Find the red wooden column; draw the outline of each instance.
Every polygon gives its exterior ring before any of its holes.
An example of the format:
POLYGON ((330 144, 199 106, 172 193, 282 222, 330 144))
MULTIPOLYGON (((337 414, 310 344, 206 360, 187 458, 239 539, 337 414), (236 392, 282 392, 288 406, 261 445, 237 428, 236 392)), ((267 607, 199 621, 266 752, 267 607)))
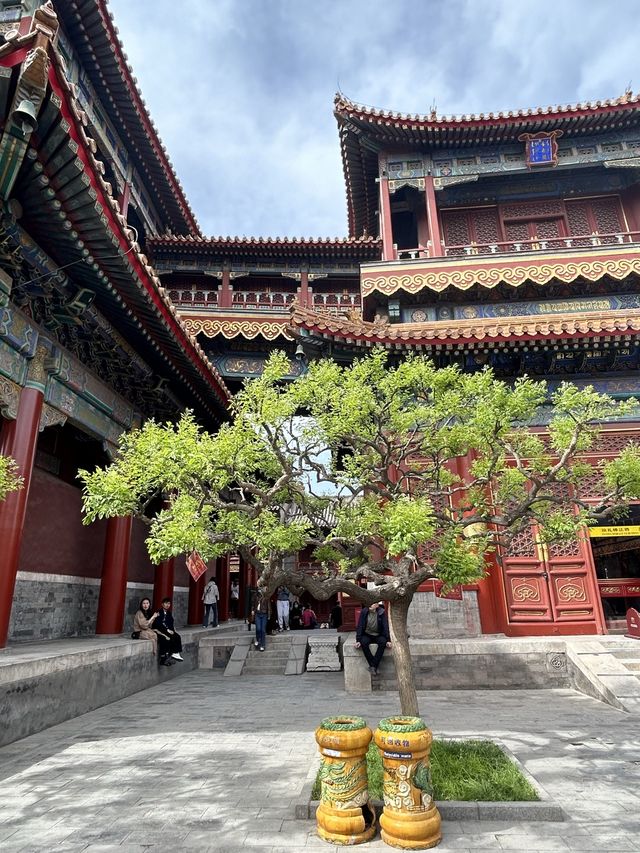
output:
POLYGON ((125 606, 130 542, 133 517, 112 517, 108 521, 102 569, 96 628, 96 635, 114 635, 122 633, 125 606))
POLYGON ((246 593, 249 567, 244 559, 240 558, 239 569, 239 588, 238 611, 238 618, 244 619, 246 600, 246 593))
POLYGON ((175 558, 170 558, 157 565, 155 569, 154 579, 153 606, 154 610, 159 609, 163 598, 168 597, 173 599, 174 577, 175 558))
POLYGON ((429 230, 429 235, 431 243, 430 252, 430 257, 440 257, 444 255, 444 252, 441 241, 441 232, 435 195, 434 180, 432 176, 425 176, 425 197, 429 230))
POLYGON ((302 270, 301 273, 299 293, 299 301, 301 307, 311 307, 310 303, 309 282, 309 274, 307 270, 302 270))
MULTIPOLYGON (((506 622, 506 617, 500 620, 499 616, 500 578, 501 569, 495 558, 495 554, 491 554, 485 559, 489 565, 487 577, 481 579, 477 582, 477 597, 481 626, 483 634, 492 634, 502 631, 506 622)), ((471 453, 465 456, 457 458, 457 473, 465 483, 471 482, 470 466, 472 462, 471 453)))
POLYGON ((232 308, 232 295, 230 269, 225 266, 222 273, 222 282, 220 291, 219 306, 221 308, 232 308))
POLYGON ((229 557, 225 556, 217 559, 216 583, 219 589, 218 616, 220 622, 229 620, 229 616, 230 583, 229 562, 229 557))
POLYGON ((190 575, 189 580, 188 607, 188 618, 187 620, 189 625, 202 625, 204 616, 204 604, 202 600, 202 596, 206 585, 206 573, 205 571, 196 582, 190 575))
POLYGON ((6 645, 20 552, 26 509, 34 462, 42 408, 44 386, 22 388, 16 419, 4 422, 0 439, 0 449, 3 454, 13 457, 24 480, 23 488, 10 493, 0 505, 0 649, 6 645))
POLYGON ((395 251, 393 245, 393 237, 390 200, 388 177, 382 177, 379 179, 380 201, 380 228, 383 244, 383 260, 395 260, 395 251))

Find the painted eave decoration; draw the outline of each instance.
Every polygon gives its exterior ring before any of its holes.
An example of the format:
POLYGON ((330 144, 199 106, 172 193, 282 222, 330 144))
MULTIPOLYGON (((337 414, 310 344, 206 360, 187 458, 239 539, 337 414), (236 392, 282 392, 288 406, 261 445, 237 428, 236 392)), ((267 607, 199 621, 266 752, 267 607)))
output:
POLYGON ((610 246, 564 252, 539 252, 506 256, 469 257, 464 259, 437 258, 408 262, 408 261, 362 265, 361 286, 363 298, 377 292, 388 296, 400 291, 414 294, 424 289, 441 292, 450 287, 465 291, 477 285, 491 289, 503 283, 517 288, 527 282, 543 285, 555 279, 567 283, 582 278, 593 282, 607 275, 616 280, 623 280, 631 274, 640 275, 640 255, 636 246, 622 245, 618 249, 610 246))
POLYGON ((188 332, 193 335, 203 334, 206 338, 214 338, 220 335, 228 340, 241 337, 251 340, 260 337, 267 341, 274 341, 280 337, 292 341, 293 336, 288 326, 288 318, 263 320, 253 318, 245 319, 235 316, 210 318, 182 314, 182 321, 188 332))

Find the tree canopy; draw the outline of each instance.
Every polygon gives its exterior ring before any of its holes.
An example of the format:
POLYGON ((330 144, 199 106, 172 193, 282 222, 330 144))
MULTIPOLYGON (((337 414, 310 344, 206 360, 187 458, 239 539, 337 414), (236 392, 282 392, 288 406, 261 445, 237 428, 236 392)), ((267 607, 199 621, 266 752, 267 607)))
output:
POLYGON ((510 385, 496 379, 490 370, 465 375, 456 367, 437 368, 427 358, 415 356, 390 369, 385 353, 379 350, 347 367, 328 360, 312 363, 305 375, 289 385, 283 381, 289 366, 284 354, 273 354, 261 378, 248 382, 232 403, 234 419, 213 436, 202 431, 189 413, 176 425, 149 422, 140 430, 122 437, 119 458, 107 469, 83 473, 85 522, 109 515, 146 514, 160 496, 169 500, 164 509, 150 516, 149 552, 154 562, 195 549, 206 559, 233 550, 244 550, 261 571, 269 570, 275 583, 284 555, 312 547, 317 560, 336 581, 331 592, 340 588, 340 580, 375 580, 380 598, 391 597, 402 585, 415 587, 433 573, 447 584, 466 583, 483 575, 485 554, 495 541, 535 521, 548 539, 572 537, 582 521, 614 513, 622 503, 640 494, 640 453, 632 445, 617 459, 601 465, 606 492, 597 506, 580 499, 580 479, 590 469, 578 458, 593 444, 597 423, 632 412, 634 401, 618 402, 590 388, 580 390, 566 383, 549 396, 545 383, 523 378, 510 385), (527 425, 543 411, 548 423, 544 431, 532 431, 527 425), (465 481, 453 463, 468 454, 471 461, 465 481))
POLYGON ((214 435, 203 432, 189 413, 176 424, 149 423, 121 438, 118 458, 106 470, 83 471, 85 523, 107 516, 137 514, 149 522, 148 550, 154 563, 195 549, 206 559, 237 550, 258 570, 260 587, 268 593, 283 581, 322 600, 342 591, 367 604, 380 600, 390 601, 390 624, 403 713, 418 713, 406 627, 408 607, 421 582, 436 576, 448 586, 472 582, 485 575, 487 555, 526 525, 536 524, 540 536, 552 541, 576 536, 587 521, 623 513, 625 503, 640 495, 640 449, 632 444, 616 459, 599 464, 604 493, 597 503, 584 500, 580 493, 581 478, 594 469, 580 458, 592 447, 601 422, 632 414, 636 401, 618 402, 592 389, 563 384, 550 395, 545 383, 522 378, 511 384, 498 380, 489 369, 467 375, 455 366, 439 368, 422 356, 413 356, 391 368, 385 352, 379 349, 346 367, 328 359, 311 363, 303 376, 288 384, 289 361, 283 353, 272 354, 261 377, 247 382, 231 403, 233 419, 214 435), (286 557, 310 548, 316 570, 304 571, 286 557))

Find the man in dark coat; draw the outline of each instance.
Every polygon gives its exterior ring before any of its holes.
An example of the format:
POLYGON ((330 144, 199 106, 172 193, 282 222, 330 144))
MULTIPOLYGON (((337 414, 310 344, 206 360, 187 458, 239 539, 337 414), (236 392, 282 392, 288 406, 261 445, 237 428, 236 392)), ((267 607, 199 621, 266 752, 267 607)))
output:
POLYGON ((175 630, 174 621, 171 611, 171 598, 165 597, 162 601, 162 605, 153 627, 158 635, 160 659, 160 663, 164 665, 170 665, 173 660, 183 661, 181 637, 175 630))
POLYGON ((378 602, 367 607, 363 607, 360 613, 356 633, 356 648, 361 648, 369 666, 369 671, 374 675, 378 675, 378 669, 386 648, 391 648, 388 620, 383 602, 378 602), (377 645, 375 656, 371 654, 370 644, 377 645))

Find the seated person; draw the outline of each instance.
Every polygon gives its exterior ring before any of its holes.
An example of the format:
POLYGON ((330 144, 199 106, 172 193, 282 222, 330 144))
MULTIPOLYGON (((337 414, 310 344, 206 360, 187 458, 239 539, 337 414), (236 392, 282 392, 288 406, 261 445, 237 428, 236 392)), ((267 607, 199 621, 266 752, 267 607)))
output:
POLYGON ((156 655, 157 651, 158 640, 156 632, 152 630, 154 623, 158 616, 158 612, 153 612, 149 598, 143 598, 140 602, 139 608, 134 615, 133 624, 133 634, 137 634, 136 638, 143 639, 147 639, 152 642, 153 654, 156 655))
POLYGON ((162 601, 162 605, 154 625, 154 629, 157 633, 160 652, 160 663, 167 666, 171 665, 175 660, 180 661, 184 660, 181 654, 182 650, 181 636, 175 631, 173 616, 171 612, 171 598, 165 597, 162 601))
POLYGON ((383 602, 376 602, 368 606, 363 606, 359 616, 356 634, 356 648, 362 648, 369 667, 369 671, 374 675, 378 675, 378 669, 386 649, 391 647, 387 616, 383 602), (377 647, 375 657, 371 653, 369 645, 374 643, 377 647))
POLYGON ((316 628, 317 624, 317 618, 315 613, 309 605, 304 605, 302 616, 302 623, 304 628, 316 628))

